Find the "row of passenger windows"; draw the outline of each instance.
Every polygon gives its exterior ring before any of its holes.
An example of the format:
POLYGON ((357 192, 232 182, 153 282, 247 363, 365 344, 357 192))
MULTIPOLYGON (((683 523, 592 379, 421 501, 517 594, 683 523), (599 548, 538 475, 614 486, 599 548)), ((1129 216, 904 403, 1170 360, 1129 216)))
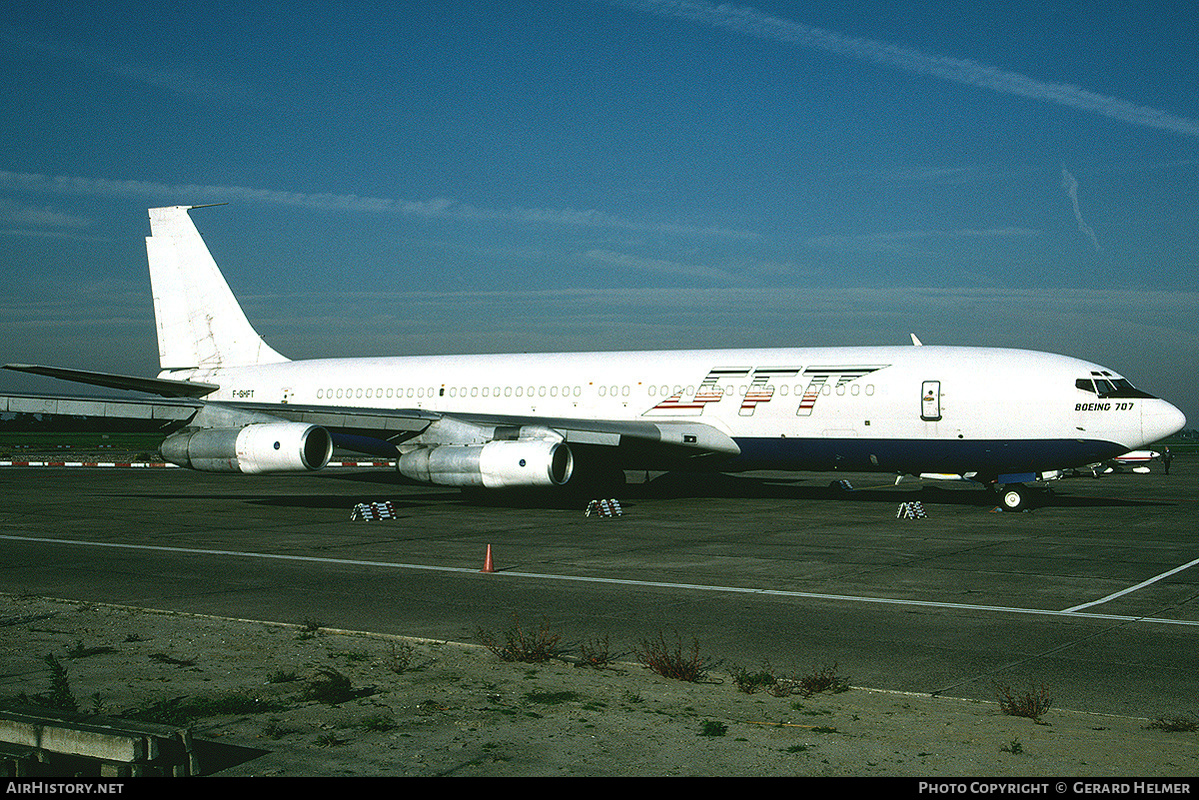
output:
MULTIPOLYGON (((317 390, 317 399, 330 400, 375 399, 420 399, 440 397, 549 397, 578 398, 582 396, 582 386, 526 386, 485 387, 426 387, 330 388, 317 390)), ((696 386, 651 385, 645 388, 650 397, 660 396, 665 398, 678 395, 693 396, 696 392, 696 386)), ((793 387, 783 384, 753 387, 753 391, 757 391, 786 396, 791 393, 801 396, 808 387, 799 383, 793 387)), ((632 389, 627 385, 600 385, 595 392, 601 397, 630 397, 632 389)), ((835 386, 837 395, 849 394, 855 397, 861 393, 871 397, 874 393, 874 384, 868 384, 863 387, 856 383, 835 386)), ((722 392, 725 396, 745 395, 752 389, 748 384, 738 386, 708 387, 707 392, 722 392)), ((818 387, 823 395, 833 394, 834 387, 825 382, 818 387)))
POLYGON ((508 386, 510 387, 434 387, 366 388, 346 389, 338 388, 318 389, 316 395, 318 399, 332 400, 373 398, 392 399, 419 399, 439 397, 560 397, 580 397, 582 393, 581 387, 560 386, 540 387, 508 386))

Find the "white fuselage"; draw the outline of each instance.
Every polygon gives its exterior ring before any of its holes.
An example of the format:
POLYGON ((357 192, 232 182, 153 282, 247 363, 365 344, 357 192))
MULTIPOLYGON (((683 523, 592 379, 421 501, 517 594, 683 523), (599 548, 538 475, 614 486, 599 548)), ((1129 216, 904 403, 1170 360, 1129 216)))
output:
POLYGON ((733 468, 839 469, 990 474, 1058 469, 1092 462, 1139 448, 1181 428, 1185 419, 1166 401, 1143 395, 1109 399, 1077 387, 1078 380, 1112 372, 1098 365, 1059 355, 1011 349, 913 346, 575 353, 325 359, 239 367, 163 372, 161 377, 196 380, 221 385, 207 400, 264 406, 279 404, 326 408, 419 409, 446 415, 589 420, 695 421, 725 433, 742 448, 733 468))

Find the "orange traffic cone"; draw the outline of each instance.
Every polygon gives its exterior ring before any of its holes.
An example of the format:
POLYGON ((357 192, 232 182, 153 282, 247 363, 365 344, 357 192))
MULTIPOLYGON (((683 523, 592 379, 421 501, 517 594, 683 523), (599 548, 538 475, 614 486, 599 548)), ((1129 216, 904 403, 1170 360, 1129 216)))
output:
POLYGON ((495 571, 493 564, 491 545, 488 543, 485 558, 485 563, 481 572, 486 573, 491 573, 495 571))

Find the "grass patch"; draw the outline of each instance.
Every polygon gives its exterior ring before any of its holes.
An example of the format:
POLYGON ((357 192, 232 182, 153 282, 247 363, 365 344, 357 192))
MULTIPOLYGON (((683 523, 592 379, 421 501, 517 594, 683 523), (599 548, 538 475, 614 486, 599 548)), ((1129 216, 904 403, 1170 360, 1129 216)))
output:
POLYGON ((667 678, 690 682, 700 682, 708 677, 709 660, 701 655, 698 639, 693 639, 691 646, 685 650, 680 639, 676 638, 676 642, 673 648, 665 642, 664 635, 660 632, 656 640, 643 640, 637 654, 638 659, 653 672, 667 678))
POLYGON ((195 659, 177 659, 162 653, 153 653, 148 656, 153 662, 177 666, 186 667, 195 666, 195 659))
POLYGON ((751 671, 742 667, 735 667, 731 676, 734 684, 739 691, 748 694, 753 694, 759 691, 773 689, 778 683, 778 678, 767 664, 761 670, 751 671))
POLYGON ((538 703, 546 705, 557 705, 570 702, 578 702, 581 698, 577 692, 569 691, 549 692, 539 691, 535 691, 524 694, 524 701, 532 703, 538 703))
POLYGON ((600 669, 611 666, 616 658, 611 652, 608 636, 588 641, 580 644, 580 655, 576 666, 600 669))
POLYGON ((806 675, 797 677, 784 675, 777 675, 768 664, 756 671, 740 667, 734 669, 732 679, 738 690, 748 694, 765 691, 777 697, 799 694, 806 697, 823 692, 840 693, 849 690, 848 682, 837 674, 837 664, 814 669, 806 675))
POLYGON ((387 663, 387 667, 393 674, 401 674, 407 671, 411 668, 414 650, 410 644, 393 642, 391 645, 391 653, 387 663))
POLYGON ((300 640, 308 640, 314 638, 319 630, 323 627, 323 622, 310 617, 304 620, 298 632, 297 637, 300 640))
POLYGON ((300 695, 301 699, 307 701, 315 701, 331 705, 335 705, 372 694, 374 689, 353 689, 350 679, 335 669, 321 667, 318 671, 318 676, 311 680, 308 686, 300 695))
POLYGON ((836 694, 848 691, 849 687, 847 680, 837 674, 837 664, 816 669, 799 679, 797 689, 800 694, 807 696, 823 692, 828 692, 836 694))
POLYGON ((1147 727, 1149 729, 1166 731, 1167 732, 1194 732, 1199 731, 1199 718, 1192 714, 1188 716, 1182 715, 1165 716, 1154 719, 1147 727))
POLYGON ((343 745, 347 743, 348 739, 342 739, 332 732, 328 732, 317 737, 315 744, 321 747, 335 747, 343 745))
POLYGON ((266 700, 237 692, 214 697, 179 697, 155 702, 148 706, 120 713, 121 718, 170 725, 186 725, 197 720, 218 716, 240 716, 284 710, 288 706, 279 702, 266 700))
POLYGON ((398 726, 393 717, 383 714, 379 714, 365 718, 362 722, 363 729, 369 732, 384 732, 392 730, 398 726))
POLYGON ((1026 690, 1022 692, 1014 690, 1007 684, 998 684, 996 688, 1000 710, 1006 715, 1024 717, 1039 722, 1045 713, 1051 708, 1053 699, 1048 690, 1043 684, 1039 686, 1032 685, 1026 690))
POLYGON ((68 649, 67 654, 67 658, 72 659, 79 659, 101 654, 116 652, 114 648, 109 646, 85 647, 81 640, 73 647, 68 649))
POLYGON ((477 634, 484 646, 501 660, 508 662, 533 663, 543 663, 563 655, 564 649, 560 647, 561 636, 550 631, 547 621, 543 620, 539 628, 533 631, 527 631, 522 628, 515 613, 510 626, 499 635, 480 629, 477 634))
POLYGON ((21 703, 61 711, 76 712, 80 709, 71 689, 66 668, 53 654, 47 654, 43 660, 50 671, 51 686, 49 692, 33 695, 19 694, 16 699, 21 703))

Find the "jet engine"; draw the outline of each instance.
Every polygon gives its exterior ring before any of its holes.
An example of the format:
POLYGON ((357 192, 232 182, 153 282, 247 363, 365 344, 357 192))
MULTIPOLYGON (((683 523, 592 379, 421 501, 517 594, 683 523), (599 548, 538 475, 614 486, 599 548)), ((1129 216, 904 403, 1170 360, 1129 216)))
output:
POLYGON ((300 423, 280 422, 251 424, 240 428, 223 428, 184 430, 169 436, 161 445, 161 453, 166 460, 177 465, 205 472, 237 472, 249 474, 319 470, 327 464, 332 454, 333 444, 329 433, 321 427, 300 423))
POLYGON ((483 487, 489 489, 525 487, 549 487, 563 485, 569 480, 573 470, 573 457, 566 443, 550 440, 495 440, 482 445, 442 445, 418 449, 401 455, 397 465, 400 473, 414 480, 442 485, 465 487, 483 487))

